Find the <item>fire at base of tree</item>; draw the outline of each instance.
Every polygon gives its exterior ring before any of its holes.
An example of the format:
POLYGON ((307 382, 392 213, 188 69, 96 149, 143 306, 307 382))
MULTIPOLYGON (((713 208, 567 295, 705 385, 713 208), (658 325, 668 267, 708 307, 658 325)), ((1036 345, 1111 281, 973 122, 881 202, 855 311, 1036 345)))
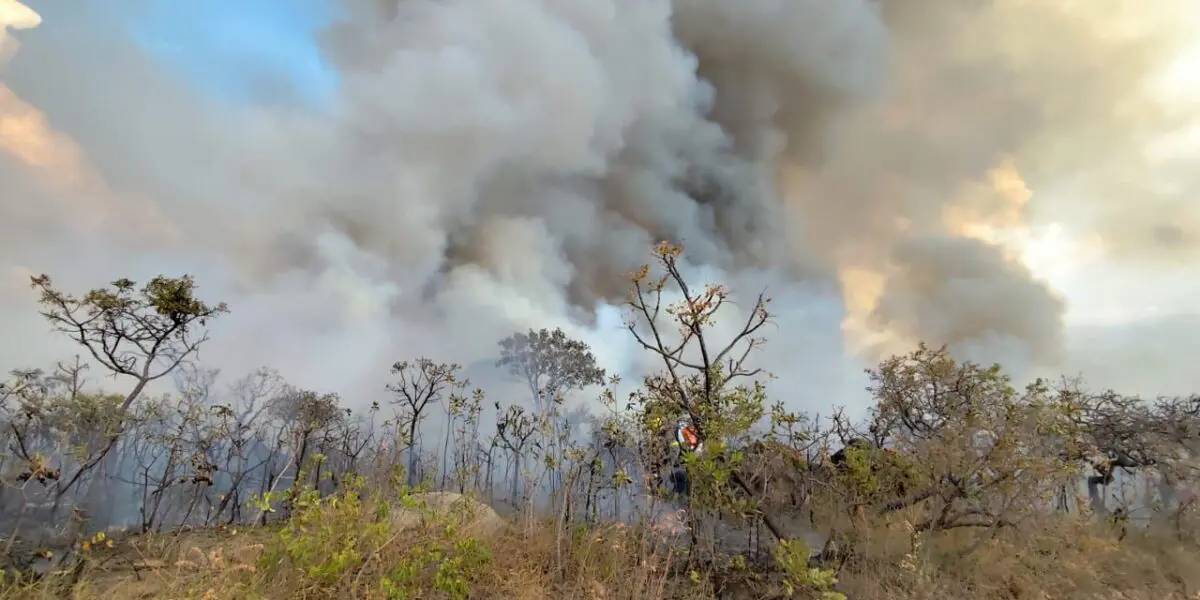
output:
POLYGON ((559 330, 521 331, 499 342, 496 366, 528 390, 528 398, 505 403, 472 386, 461 366, 419 357, 395 362, 386 400, 354 412, 333 392, 297 389, 266 368, 227 384, 195 363, 210 323, 229 309, 200 299, 192 278, 157 278, 140 287, 129 279, 77 296, 56 288, 48 276, 33 277, 46 320, 80 347, 80 357, 50 369, 15 370, 0 389, 3 413, 4 597, 515 598, 1194 598, 1200 591, 1200 523, 1196 515, 1200 397, 1144 399, 1088 390, 1077 380, 1016 385, 1000 367, 958 362, 943 349, 921 346, 869 370, 873 408, 864 423, 792 413, 768 395, 754 355, 768 351, 762 332, 771 319, 768 297, 754 296, 735 335, 719 340, 711 325, 732 297, 724 286, 688 284, 680 268, 682 248, 665 243, 653 248, 654 261, 631 276, 628 333, 661 366, 624 397, 585 344, 559 330), (90 385, 89 374, 115 375, 127 387, 108 393, 90 385), (170 376, 178 392, 152 396, 147 386, 170 376))

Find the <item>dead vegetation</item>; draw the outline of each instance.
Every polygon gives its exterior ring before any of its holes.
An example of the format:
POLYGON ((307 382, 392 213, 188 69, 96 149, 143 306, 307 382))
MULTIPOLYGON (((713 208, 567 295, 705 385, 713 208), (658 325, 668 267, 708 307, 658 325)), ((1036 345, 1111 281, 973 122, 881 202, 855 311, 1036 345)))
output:
POLYGON ((942 349, 921 347, 871 370, 873 409, 865 423, 795 414, 768 397, 752 356, 767 342, 758 335, 770 318, 768 297, 742 307, 739 333, 715 341, 710 324, 728 305, 729 291, 718 285, 690 286, 679 268, 681 248, 665 244, 655 248, 656 263, 633 275, 629 331, 663 368, 618 400, 616 380, 598 368, 589 348, 556 330, 515 334, 501 342, 498 364, 528 387, 529 399, 504 405, 471 386, 459 367, 423 358, 394 364, 390 396, 358 414, 333 393, 296 389, 265 369, 226 387, 191 362, 209 321, 227 310, 198 300, 191 279, 158 279, 141 289, 126 280, 77 298, 57 291, 46 277, 35 278, 48 318, 92 357, 44 370, 17 371, 3 387, 3 506, 7 535, 2 597, 661 599, 764 598, 1200 598, 1200 532, 1193 490, 1200 430, 1200 398, 1141 399, 1088 391, 1076 380, 1015 385, 999 367, 957 362, 942 349), (127 379, 131 391, 112 395, 90 389, 84 376, 91 364, 127 379), (693 451, 670 444, 680 421, 690 424, 703 444, 693 451), (594 386, 602 389, 585 411, 565 411, 565 398, 594 386), (176 376, 179 393, 158 397, 146 393, 150 381, 176 376), (428 429, 428 417, 440 410, 445 427, 428 429))

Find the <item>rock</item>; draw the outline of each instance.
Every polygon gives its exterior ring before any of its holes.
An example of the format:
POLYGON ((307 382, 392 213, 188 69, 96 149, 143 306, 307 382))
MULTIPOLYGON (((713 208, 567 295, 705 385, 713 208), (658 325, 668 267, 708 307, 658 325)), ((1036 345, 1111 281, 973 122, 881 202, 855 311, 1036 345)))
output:
POLYGON ((422 506, 416 510, 403 506, 393 506, 388 514, 392 524, 401 529, 415 527, 433 516, 448 518, 462 533, 470 536, 483 537, 495 535, 504 529, 507 522, 488 506, 472 498, 454 492, 430 492, 413 495, 422 506))

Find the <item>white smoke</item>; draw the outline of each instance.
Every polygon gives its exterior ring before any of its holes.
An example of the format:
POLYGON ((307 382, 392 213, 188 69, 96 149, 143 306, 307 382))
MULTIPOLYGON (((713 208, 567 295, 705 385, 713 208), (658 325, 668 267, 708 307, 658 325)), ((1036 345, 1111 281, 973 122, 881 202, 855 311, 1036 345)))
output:
MULTIPOLYGON (((197 275, 203 295, 229 302, 234 313, 221 320, 202 360, 240 372, 264 363, 278 368, 298 385, 338 392, 363 407, 381 394, 388 364, 417 355, 485 365, 496 353, 496 341, 515 330, 559 326, 591 343, 606 368, 633 375, 647 365, 622 331, 616 310, 626 288, 624 274, 647 260, 650 244, 663 238, 683 241, 704 279, 726 281, 747 301, 762 287, 774 298, 777 324, 762 361, 780 376, 772 391, 795 409, 862 402, 861 366, 876 356, 847 352, 843 327, 853 290, 843 275, 849 267, 878 274, 881 290, 861 316, 864 326, 906 342, 951 343, 973 358, 1001 359, 1021 366, 1063 368, 1063 315, 1069 305, 1002 247, 946 222, 947 206, 968 214, 971 223, 1025 226, 1032 212, 1076 216, 1103 206, 1097 218, 1072 223, 1110 242, 1111 256, 1173 262, 1193 250, 1183 215, 1192 209, 1166 194, 1152 195, 1150 181, 1164 172, 1132 158, 1151 136, 1178 123, 1177 114, 1114 118, 1102 108, 1115 102, 1150 109, 1128 84, 1167 60, 1181 36, 1166 19, 1123 39, 1072 21, 1070 13, 1020 2, 881 4, 868 0, 342 0, 343 19, 320 35, 321 47, 340 75, 335 101, 320 110, 223 102, 199 93, 140 48, 121 29, 121 17, 140 3, 84 4, 44 9, 45 24, 26 36, 0 79, 0 327, 19 343, 0 349, 0 365, 44 364, 69 350, 48 345, 31 297, 22 291, 24 273, 49 272, 64 287, 77 288, 156 273, 197 275), (1145 209, 1132 210, 1121 189, 1085 201, 1035 200, 1008 221, 1003 193, 963 192, 1014 156, 1017 168, 1049 187, 1060 170, 1071 183, 1082 165, 1111 148, 1098 168, 1127 167, 1101 181, 1136 178, 1145 209), (1145 233, 1171 222, 1170 245, 1145 233), (1048 20, 1062 27, 1055 36, 1028 26, 1048 20), (1118 236, 1113 223, 1146 224, 1118 236)), ((1151 383, 1152 371, 1131 372, 1120 382, 1151 383)), ((1078 14, 1078 22, 1099 23, 1101 7, 1078 14)))

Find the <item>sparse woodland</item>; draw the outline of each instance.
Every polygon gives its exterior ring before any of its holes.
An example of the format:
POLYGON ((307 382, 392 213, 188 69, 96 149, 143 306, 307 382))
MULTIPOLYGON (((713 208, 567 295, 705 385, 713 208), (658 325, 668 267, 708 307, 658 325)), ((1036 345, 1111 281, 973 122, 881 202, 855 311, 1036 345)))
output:
POLYGON ((1080 380, 1040 381, 1018 388, 999 367, 956 362, 944 350, 925 346, 883 362, 870 372, 871 417, 855 423, 831 406, 828 416, 794 414, 763 386, 772 375, 753 368, 756 353, 769 352, 770 300, 738 289, 741 332, 718 340, 711 326, 735 291, 684 280, 679 246, 661 244, 648 265, 630 276, 629 333, 662 367, 628 394, 616 392, 619 381, 598 367, 589 347, 558 330, 519 332, 497 343, 496 366, 528 390, 525 398, 496 398, 468 381, 461 366, 419 357, 397 357, 388 386, 371 406, 322 390, 297 389, 268 368, 232 378, 202 369, 197 357, 211 323, 232 308, 202 298, 191 277, 117 282, 76 296, 42 276, 33 279, 47 323, 79 345, 78 357, 54 365, 13 371, 0 390, 3 447, 0 462, 5 597, 654 599, 659 598, 1200 598, 1200 521, 1197 517, 1200 441, 1200 396, 1146 399, 1086 388, 1080 380), (503 527, 479 528, 428 501, 433 491, 461 493, 502 516, 503 527), (693 424, 704 451, 687 453, 671 443, 680 420, 693 424), (176 383, 174 394, 151 393, 160 380, 176 383), (674 493, 680 472, 686 473, 687 496, 674 493))

